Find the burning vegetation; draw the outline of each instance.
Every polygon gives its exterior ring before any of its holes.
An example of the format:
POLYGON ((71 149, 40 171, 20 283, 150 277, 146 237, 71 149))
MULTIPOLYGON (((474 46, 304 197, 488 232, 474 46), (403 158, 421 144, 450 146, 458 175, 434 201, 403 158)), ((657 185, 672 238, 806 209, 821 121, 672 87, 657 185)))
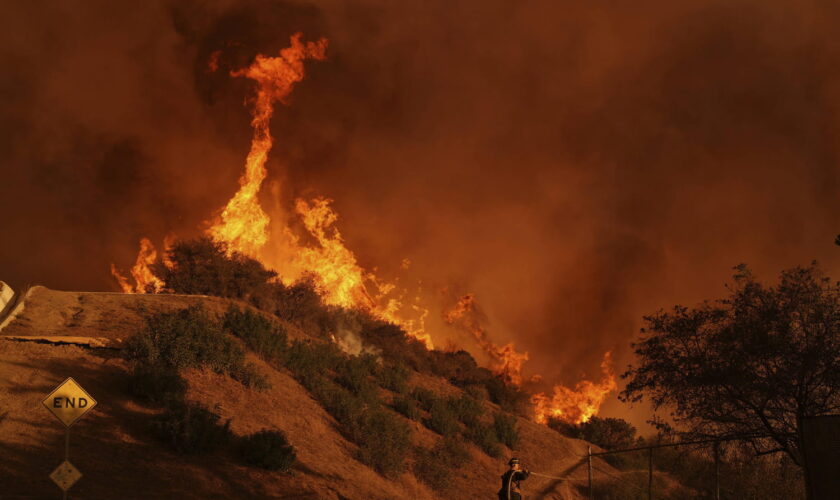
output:
MULTIPOLYGON (((304 79, 306 59, 321 61, 326 58, 327 39, 304 43, 300 32, 291 37, 291 45, 274 57, 258 55, 250 66, 229 72, 232 77, 245 77, 255 82, 255 94, 250 100, 253 134, 238 191, 204 229, 207 239, 197 242, 202 249, 173 243, 173 238, 168 238, 160 255, 149 238, 142 238, 136 261, 127 278, 112 263, 111 271, 124 293, 219 293, 218 276, 208 278, 213 286, 179 285, 179 267, 196 265, 196 255, 211 256, 218 262, 225 259, 216 254, 222 253, 233 265, 259 273, 258 286, 273 283, 272 293, 289 301, 317 300, 328 306, 359 312, 372 320, 395 325, 429 352, 435 345, 425 323, 431 308, 421 289, 413 290, 388 282, 362 267, 337 228, 338 215, 327 198, 296 199, 293 213, 280 212, 269 215, 260 202, 261 187, 267 176, 266 162, 273 145, 270 123, 277 102, 285 104, 295 85, 304 79)), ((529 353, 517 351, 512 341, 501 347, 493 342, 485 326, 486 321, 473 293, 468 293, 459 298, 453 307, 440 313, 445 323, 470 335, 489 359, 491 371, 502 381, 518 387, 525 382, 539 382, 539 375, 524 379, 523 365, 529 358, 529 353)), ((532 396, 536 422, 546 423, 550 417, 575 424, 586 422, 597 413, 604 399, 617 388, 608 351, 601 365, 603 378, 598 382, 582 380, 573 388, 555 384, 551 397, 542 392, 532 396)), ((209 72, 219 71, 220 52, 213 52, 207 66, 209 72)), ((227 295, 242 298, 242 283, 233 283, 238 292, 227 295)), ((445 332, 434 332, 439 341, 444 340, 445 332)), ((404 259, 403 268, 411 264, 404 259)))

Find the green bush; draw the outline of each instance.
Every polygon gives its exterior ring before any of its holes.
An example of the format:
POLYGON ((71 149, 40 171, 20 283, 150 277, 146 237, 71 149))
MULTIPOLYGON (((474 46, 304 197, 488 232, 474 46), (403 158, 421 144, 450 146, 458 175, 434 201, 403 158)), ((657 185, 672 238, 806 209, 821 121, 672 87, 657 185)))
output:
POLYGON ((394 397, 393 408, 399 413, 412 420, 418 421, 421 417, 420 409, 416 401, 410 397, 400 396, 394 397))
POLYGON ((384 410, 377 399, 366 399, 355 394, 344 387, 322 376, 318 375, 305 378, 305 386, 329 413, 337 420, 344 435, 359 446, 358 457, 360 461, 369 465, 382 474, 390 476, 402 471, 410 445, 410 431, 406 423, 384 410))
POLYGON ((439 399, 436 394, 432 391, 421 387, 416 387, 411 390, 410 394, 419 404, 422 409, 426 411, 430 411, 434 403, 439 399))
POLYGON ((460 427, 455 413, 447 400, 439 399, 434 399, 429 410, 430 416, 423 422, 426 427, 444 436, 449 436, 457 432, 460 427))
POLYGON ((246 387, 256 389, 261 391, 266 390, 271 388, 268 378, 262 373, 254 363, 249 362, 230 375, 246 387))
POLYGON ((268 361, 283 361, 287 349, 287 334, 281 326, 272 322, 262 315, 249 310, 242 311, 232 305, 224 316, 223 321, 224 328, 234 335, 242 339, 249 349, 268 361))
POLYGON ((286 358, 286 366, 299 380, 328 374, 336 368, 344 359, 344 355, 335 345, 324 342, 309 342, 296 340, 290 345, 286 358))
POLYGON ((155 264, 154 273, 164 281, 166 289, 175 293, 208 295, 247 300, 258 303, 270 294, 271 282, 276 277, 276 273, 265 269, 258 261, 238 253, 229 254, 225 245, 206 237, 198 239, 177 241, 167 252, 167 258, 171 265, 155 264))
POLYGON ((514 449, 518 446, 519 436, 517 429, 517 420, 515 416, 510 415, 506 415, 502 413, 496 413, 494 416, 494 428, 496 436, 499 442, 505 444, 509 449, 514 449))
POLYGON ((382 363, 378 368, 376 373, 379 384, 383 387, 396 393, 401 394, 406 393, 408 386, 408 381, 410 377, 410 370, 404 363, 400 362, 393 363, 382 363))
POLYGON ((358 443, 364 430, 362 420, 369 405, 364 400, 343 387, 323 378, 313 389, 317 399, 319 399, 325 410, 329 413, 342 425, 346 435, 353 441, 358 443))
POLYGON ((415 449, 414 463, 412 469, 415 476, 434 490, 439 492, 446 491, 451 485, 451 480, 453 472, 451 468, 440 460, 435 451, 422 448, 415 449))
POLYGON ((451 397, 446 401, 457 419, 468 427, 470 427, 478 423, 480 418, 484 413, 484 409, 481 403, 466 394, 456 397, 451 397))
POLYGON ((416 477, 437 491, 446 491, 451 485, 452 476, 470 459, 469 453, 459 439, 454 437, 443 438, 433 449, 416 448, 413 472, 416 477))
POLYGON ((152 421, 152 429, 156 435, 176 452, 186 454, 211 452, 226 445, 230 440, 229 420, 222 425, 218 423, 220 416, 197 404, 188 403, 174 405, 152 421))
POLYGON ((126 348, 126 359, 150 365, 159 365, 178 370, 189 368, 209 367, 220 373, 234 373, 241 370, 244 365, 244 350, 236 341, 224 333, 219 324, 211 319, 199 305, 177 311, 155 314, 146 318, 146 325, 142 330, 129 339, 126 348))
POLYGON ((484 385, 488 392, 489 398, 491 401, 499 405, 502 410, 524 416, 527 414, 530 402, 530 395, 516 386, 508 383, 500 377, 496 376, 484 380, 484 385))
POLYGON ((363 355, 359 356, 345 356, 337 366, 337 382, 349 390, 354 394, 367 400, 374 400, 378 395, 378 390, 372 378, 373 374, 377 368, 377 364, 376 357, 371 355, 363 355))
POLYGON ((475 444, 486 454, 491 457, 496 458, 501 458, 502 450, 497 438, 495 430, 493 426, 484 423, 480 423, 470 428, 469 427, 466 437, 475 444))
POLYGON ((368 464, 380 473, 386 476, 394 476, 404 471, 404 464, 410 449, 410 430, 407 424, 393 415, 382 409, 378 409, 366 413, 362 419, 360 428, 361 434, 358 440, 359 448, 359 457, 362 462, 368 464))
POLYGON ((288 442, 285 435, 281 431, 263 430, 256 433, 243 437, 239 444, 240 455, 247 464, 269 470, 288 472, 296 461, 296 455, 294 449, 288 442))
POLYGON ((408 367, 423 373, 432 373, 431 368, 433 361, 432 351, 427 350, 424 344, 410 336, 397 325, 374 318, 369 315, 359 315, 357 318, 360 324, 360 335, 365 343, 376 347, 381 350, 382 357, 394 363, 404 364, 408 367))
POLYGON ((561 419, 552 417, 548 422, 549 427, 568 437, 585 440, 605 449, 609 450, 629 448, 637 444, 636 431, 635 427, 623 419, 617 418, 603 418, 595 416, 585 423, 577 424, 567 423, 561 419))
POLYGON ((170 405, 184 400, 187 389, 186 380, 181 377, 177 370, 160 364, 151 365, 137 362, 131 372, 129 382, 129 390, 135 396, 148 403, 155 405, 170 405))
POLYGON ((478 401, 484 401, 489 399, 489 395, 487 389, 483 385, 473 384, 465 387, 466 394, 478 401))
POLYGON ((328 338, 330 333, 335 330, 336 316, 342 314, 344 310, 327 306, 323 302, 312 277, 306 277, 290 286, 284 286, 278 282, 274 288, 271 309, 267 309, 278 317, 285 320, 310 334, 324 339, 328 338))

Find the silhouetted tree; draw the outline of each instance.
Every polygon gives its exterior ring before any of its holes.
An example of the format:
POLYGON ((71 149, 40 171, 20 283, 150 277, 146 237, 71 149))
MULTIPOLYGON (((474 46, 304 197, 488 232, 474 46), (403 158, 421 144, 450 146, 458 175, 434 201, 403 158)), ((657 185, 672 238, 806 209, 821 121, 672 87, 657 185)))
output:
POLYGON ((553 417, 549 418, 548 425, 565 436, 585 440, 605 449, 612 450, 632 447, 637 444, 636 429, 631 423, 619 418, 604 418, 593 416, 589 421, 578 424, 568 423, 559 418, 553 417))
POLYGON ((229 254, 225 245, 204 237, 192 240, 182 240, 175 243, 167 252, 168 265, 157 263, 154 269, 156 275, 163 279, 167 289, 175 293, 210 295, 248 300, 255 302, 264 295, 271 294, 271 284, 277 273, 265 269, 260 262, 236 252, 229 254))
POLYGON ((637 401, 647 396, 656 408, 669 408, 676 424, 682 427, 690 437, 729 437, 751 435, 768 436, 748 440, 758 455, 784 451, 797 465, 804 465, 800 443, 799 424, 803 417, 834 413, 840 410, 840 284, 831 282, 813 262, 810 267, 799 267, 782 272, 778 285, 766 286, 757 282, 746 266, 738 266, 728 297, 690 309, 680 306, 647 317, 640 342, 633 344, 638 363, 621 376, 630 380, 620 397, 626 401, 637 401))

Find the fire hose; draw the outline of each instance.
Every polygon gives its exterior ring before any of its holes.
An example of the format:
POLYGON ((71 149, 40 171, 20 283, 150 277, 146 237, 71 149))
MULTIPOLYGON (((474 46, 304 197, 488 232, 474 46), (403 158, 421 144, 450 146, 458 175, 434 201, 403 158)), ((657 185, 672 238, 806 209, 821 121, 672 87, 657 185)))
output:
POLYGON ((569 478, 567 477, 559 477, 538 473, 534 472, 530 472, 531 475, 558 480, 566 480, 569 478))

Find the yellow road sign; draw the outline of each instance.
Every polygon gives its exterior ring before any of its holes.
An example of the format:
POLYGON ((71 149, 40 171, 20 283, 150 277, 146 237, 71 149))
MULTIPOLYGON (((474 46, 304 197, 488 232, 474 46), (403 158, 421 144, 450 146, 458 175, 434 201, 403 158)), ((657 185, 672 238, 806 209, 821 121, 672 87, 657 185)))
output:
POLYGON ((70 376, 55 389, 42 401, 43 405, 68 427, 89 411, 97 404, 96 400, 92 397, 70 376))
POLYGON ((71 488, 82 476, 82 475, 70 462, 66 460, 61 464, 50 474, 50 478, 65 492, 71 488))

